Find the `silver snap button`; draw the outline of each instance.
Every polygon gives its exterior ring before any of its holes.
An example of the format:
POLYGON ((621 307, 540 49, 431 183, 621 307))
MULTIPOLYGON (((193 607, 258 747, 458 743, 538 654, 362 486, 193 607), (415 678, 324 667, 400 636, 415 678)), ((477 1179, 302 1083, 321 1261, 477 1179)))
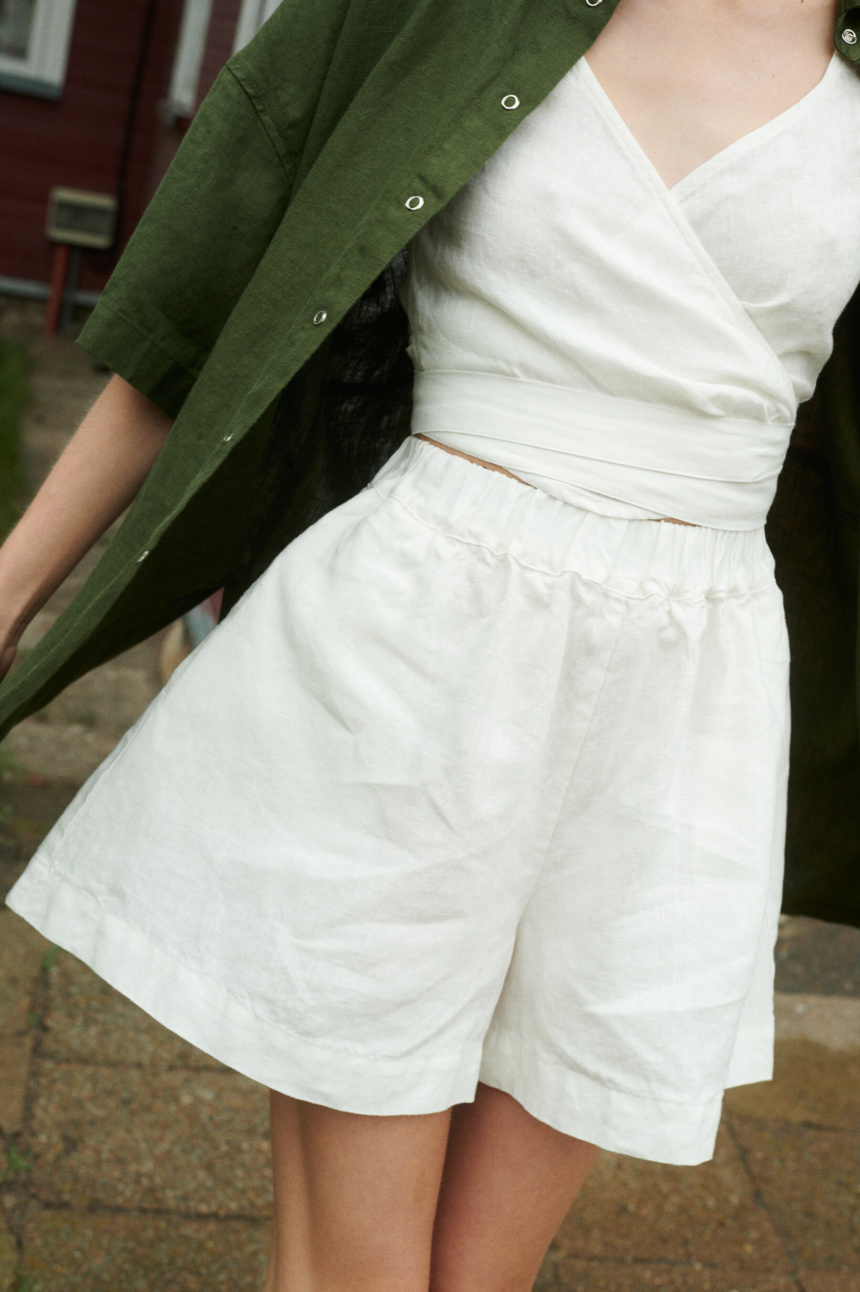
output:
POLYGON ((424 206, 425 202, 424 198, 418 195, 414 195, 407 200, 405 204, 410 211, 415 211, 419 210, 424 206))
POLYGON ((149 550, 145 550, 137 559, 138 564, 143 562, 149 555, 149 550))
POLYGON ((854 45, 858 40, 857 34, 853 29, 847 28, 842 33, 843 42, 849 45, 854 45))
POLYGON ((318 326, 324 323, 327 318, 327 311, 323 309, 319 309, 313 318, 313 322, 314 326, 318 326))
POLYGON ((595 7, 601 3, 602 3, 602 0, 585 0, 586 4, 590 7, 595 7))
POLYGON ((510 94, 501 99, 501 106, 507 110, 516 110, 520 105, 520 99, 514 94, 510 94))
POLYGON ((233 433, 229 433, 223 437, 223 443, 229 443, 233 437, 233 433))

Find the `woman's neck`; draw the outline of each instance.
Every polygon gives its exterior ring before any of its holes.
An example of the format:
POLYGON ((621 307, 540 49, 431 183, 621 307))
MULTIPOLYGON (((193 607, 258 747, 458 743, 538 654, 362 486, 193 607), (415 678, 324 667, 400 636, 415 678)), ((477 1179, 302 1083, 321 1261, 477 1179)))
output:
POLYGON ((837 0, 620 0, 617 9, 588 54, 586 61, 669 188, 737 139, 766 123, 806 95, 823 77, 833 53, 832 37, 837 15, 837 0))

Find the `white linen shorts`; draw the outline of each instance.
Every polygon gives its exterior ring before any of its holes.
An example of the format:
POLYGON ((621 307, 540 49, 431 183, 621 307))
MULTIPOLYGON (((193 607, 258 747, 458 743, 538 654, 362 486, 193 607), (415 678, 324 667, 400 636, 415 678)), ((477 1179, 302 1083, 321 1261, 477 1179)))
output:
POLYGON ((225 1063, 274 1090, 362 1114, 423 1114, 473 1099, 478 1080, 507 1091, 542 1122, 608 1149, 665 1163, 694 1164, 712 1156, 724 1088, 772 1076, 774 951, 782 881, 788 734, 788 651, 782 602, 762 530, 734 532, 596 515, 411 437, 364 490, 294 540, 183 666, 70 805, 10 895, 9 906, 171 1029, 225 1063))

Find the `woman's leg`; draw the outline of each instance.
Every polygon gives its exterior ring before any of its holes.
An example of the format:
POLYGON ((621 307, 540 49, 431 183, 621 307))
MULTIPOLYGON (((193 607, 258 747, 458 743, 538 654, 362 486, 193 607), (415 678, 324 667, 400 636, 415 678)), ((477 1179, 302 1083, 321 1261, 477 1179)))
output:
POLYGON ((530 1292, 544 1254, 598 1155, 597 1147, 561 1133, 531 1116, 508 1094, 480 1084, 473 1104, 459 1105, 453 1110, 447 1155, 435 1222, 430 1292, 530 1292))
POLYGON ((271 1093, 272 1142, 275 1200, 273 1235, 265 1292, 428 1292, 434 1216, 444 1164, 450 1114, 379 1117, 350 1114, 271 1093))
POLYGON ((272 1093, 271 1099, 275 1205, 273 1237, 265 1292, 428 1292, 529 1292, 544 1254, 598 1154, 597 1147, 564 1135, 532 1117, 507 1094, 480 1084, 473 1104, 458 1105, 453 1112, 409 1117, 370 1117, 339 1112, 272 1093))

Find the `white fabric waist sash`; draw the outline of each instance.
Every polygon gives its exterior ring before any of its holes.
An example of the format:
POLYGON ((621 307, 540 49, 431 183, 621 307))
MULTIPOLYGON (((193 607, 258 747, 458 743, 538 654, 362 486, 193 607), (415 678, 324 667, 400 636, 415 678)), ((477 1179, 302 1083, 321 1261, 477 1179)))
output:
POLYGON ((747 530, 762 526, 773 499, 793 424, 721 417, 489 373, 446 370, 416 371, 412 430, 517 472, 515 468, 714 529, 747 530))

